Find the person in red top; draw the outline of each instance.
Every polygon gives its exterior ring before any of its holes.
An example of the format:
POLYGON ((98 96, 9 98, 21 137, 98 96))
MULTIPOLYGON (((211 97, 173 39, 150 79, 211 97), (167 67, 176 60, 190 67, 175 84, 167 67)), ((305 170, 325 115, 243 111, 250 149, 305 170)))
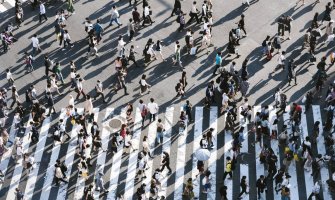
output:
POLYGON ((290 114, 291 115, 291 119, 297 124, 300 124, 301 120, 302 107, 296 103, 293 103, 290 114))
POLYGON ((126 124, 122 124, 121 128, 120 135, 123 139, 124 140, 126 135, 127 125, 126 124))

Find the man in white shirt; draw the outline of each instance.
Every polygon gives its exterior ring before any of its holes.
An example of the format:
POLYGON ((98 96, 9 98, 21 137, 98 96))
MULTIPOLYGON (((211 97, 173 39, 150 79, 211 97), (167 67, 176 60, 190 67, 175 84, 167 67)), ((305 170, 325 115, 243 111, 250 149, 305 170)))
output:
POLYGON ((188 24, 190 24, 194 18, 195 18, 198 24, 200 23, 200 21, 198 17, 198 11, 196 7, 196 1, 194 1, 192 5, 192 8, 190 13, 190 17, 191 17, 187 23, 188 24))
POLYGON ((39 16, 39 20, 40 24, 42 22, 42 18, 43 16, 46 21, 47 21, 46 12, 45 7, 43 3, 44 2, 40 2, 40 6, 39 7, 40 11, 39 16))
POLYGON ((152 98, 150 98, 150 103, 149 101, 148 106, 150 117, 149 115, 150 124, 153 121, 155 121, 157 112, 158 112, 158 104, 154 102, 154 99, 152 98))
POLYGON ((39 41, 36 34, 35 33, 31 39, 33 48, 32 56, 35 57, 36 53, 36 51, 40 48, 39 41))
POLYGON ((109 26, 112 26, 114 21, 116 23, 118 24, 118 28, 123 25, 122 24, 122 23, 119 22, 119 18, 120 16, 118 10, 117 11, 115 4, 112 8, 111 14, 111 18, 109 26))
POLYGON ((30 86, 31 92, 31 96, 33 101, 34 101, 38 100, 36 88, 35 89, 34 85, 32 85, 30 86))
POLYGON ((95 101, 97 97, 102 96, 104 104, 105 103, 107 103, 106 99, 105 101, 105 96, 103 92, 103 86, 100 80, 98 80, 97 83, 96 87, 95 85, 96 94, 94 98, 95 101))
POLYGON ((285 53, 287 52, 283 51, 282 51, 279 56, 277 60, 278 64, 278 66, 273 70, 273 74, 276 70, 276 69, 281 68, 284 70, 285 70, 285 53))

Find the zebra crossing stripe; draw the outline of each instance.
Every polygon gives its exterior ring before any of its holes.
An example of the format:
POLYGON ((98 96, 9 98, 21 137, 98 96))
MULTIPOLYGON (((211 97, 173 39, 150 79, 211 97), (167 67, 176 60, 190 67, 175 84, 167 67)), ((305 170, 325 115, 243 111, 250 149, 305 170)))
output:
MULTIPOLYGON (((324 155, 326 154, 324 137, 322 125, 322 120, 321 116, 320 107, 319 105, 313 105, 312 107, 314 122, 318 121, 320 122, 319 131, 319 136, 317 140, 317 148, 318 154, 324 155)), ((321 188, 323 188, 323 199, 333 199, 331 193, 328 188, 328 186, 326 182, 329 177, 329 171, 325 167, 321 167, 320 174, 322 184, 321 188)), ((334 121, 335 121, 335 117, 333 120, 333 124, 335 124, 334 121)))
MULTIPOLYGON (((264 166, 264 164, 260 163, 260 155, 262 150, 263 149, 259 146, 263 143, 264 146, 264 141, 262 137, 264 135, 262 135, 260 140, 258 145, 257 143, 256 145, 256 138, 255 141, 254 148, 255 148, 256 166, 256 179, 257 179, 261 176, 259 175, 264 175, 265 171, 264 166)), ((261 112, 261 106, 254 106, 254 115, 256 119, 256 114, 257 112, 261 112)), ((264 200, 266 199, 266 194, 265 196, 264 193, 261 195, 264 200)), ((255 123, 255 130, 257 130, 257 126, 255 123)), ((241 173, 242 173, 244 169, 243 170, 241 166, 241 173)), ((257 137, 257 134, 255 134, 255 137, 257 137)))
MULTIPOLYGON (((194 120, 195 118, 194 127, 194 131, 193 152, 196 152, 199 148, 200 150, 200 142, 202 137, 203 113, 203 107, 196 107, 195 110, 195 115, 194 120)), ((198 176, 197 163, 198 160, 197 160, 195 155, 193 153, 192 170, 192 178, 194 178, 193 183, 194 181, 195 187, 193 188, 194 196, 199 198, 200 190, 200 183, 201 185, 200 174, 197 179, 196 176, 197 174, 198 176)))
MULTIPOLYGON (((17 131, 15 128, 15 121, 13 120, 10 130, 9 137, 9 141, 13 142, 11 149, 6 152, 7 155, 4 154, 1 158, 0 165, 0 171, 1 169, 4 175, 5 175, 8 168, 9 161, 11 160, 11 156, 13 151, 15 147, 14 142, 15 142, 16 132, 21 130, 18 129, 17 131)), ((3 182, 0 182, 0 190, 2 187, 3 182)))
MULTIPOLYGON (((54 165, 56 162, 56 161, 58 158, 61 146, 61 143, 57 141, 54 141, 53 147, 52 149, 50 158, 48 166, 46 173, 44 177, 44 181, 41 194, 40 199, 48 199, 51 190, 52 184, 52 182, 54 178, 54 172, 55 168, 54 165)), ((68 118, 68 117, 65 113, 65 115, 60 115, 60 117, 59 118, 64 120, 64 122, 65 124, 68 118)))
MULTIPOLYGON (((304 139, 308 136, 307 121, 305 111, 305 106, 300 106, 302 107, 301 120, 301 124, 303 133, 303 137, 304 138, 300 137, 300 143, 302 144, 304 139)), ((307 195, 312 192, 313 186, 313 177, 311 175, 311 170, 309 173, 303 166, 305 181, 305 186, 307 195)))
POLYGON ((8 0, 4 1, 11 5, 11 7, 15 7, 15 0, 8 0))
POLYGON ((1 4, 0 5, 0 13, 2 13, 8 10, 7 9, 7 8, 1 4))
MULTIPOLYGON (((19 163, 15 164, 15 166, 13 174, 11 181, 9 185, 9 189, 7 193, 8 198, 5 199, 15 199, 15 190, 19 185, 20 180, 22 172, 23 172, 23 156, 22 154, 22 158, 18 161, 22 163, 19 163)), ((29 149, 30 140, 29 139, 29 133, 31 129, 31 127, 30 123, 32 120, 32 116, 30 115, 29 119, 26 126, 25 134, 22 140, 22 147, 23 151, 25 151, 29 149)))
MULTIPOLYGON (((232 143, 233 141, 232 136, 233 132, 229 131, 228 132, 226 128, 227 124, 226 122, 227 120, 227 113, 224 114, 225 124, 225 134, 224 132, 225 139, 225 143, 223 147, 224 151, 225 158, 223 159, 224 165, 224 169, 223 169, 225 172, 226 164, 226 157, 231 156, 229 157, 233 158, 232 143)), ((229 183, 224 183, 225 186, 227 186, 227 197, 228 199, 232 199, 233 197, 233 192, 232 194, 233 187, 232 189, 233 185, 232 180, 229 180, 228 179, 229 183)), ((224 181, 227 182, 227 179, 224 181)))
MULTIPOLYGON (((171 142, 172 131, 173 117, 174 111, 174 107, 169 107, 166 109, 165 118, 165 122, 164 127, 166 131, 165 132, 163 135, 163 148, 162 146, 163 152, 168 152, 166 153, 170 154, 171 142)), ((163 176, 161 184, 162 184, 162 189, 159 193, 159 196, 163 196, 166 197, 167 191, 167 181, 168 175, 165 175, 165 177, 162 173, 163 176)))
MULTIPOLYGON (((110 121, 106 120, 114 113, 114 108, 107 108, 106 111, 104 119, 102 123, 102 127, 101 138, 102 147, 100 148, 97 156, 97 161, 96 166, 95 177, 101 171, 103 172, 104 167, 107 153, 102 150, 108 150, 108 143, 110 139, 110 133, 108 129, 107 130, 108 122, 110 121)), ((94 194, 94 199, 99 199, 100 192, 95 191, 94 194)))
MULTIPOLYGON (((79 171, 78 169, 78 172, 76 180, 76 185, 74 195, 74 199, 76 200, 80 200, 84 197, 83 196, 85 185, 86 178, 80 176, 79 171)), ((91 155, 91 151, 93 146, 93 137, 91 133, 91 128, 93 124, 94 123, 88 123, 87 126, 88 135, 86 139, 87 139, 87 144, 91 146, 88 149, 88 155, 91 155)), ((94 121, 96 122, 98 118, 99 110, 99 108, 95 108, 93 109, 94 117, 94 121)), ((87 171, 88 173, 88 168, 87 171)))
MULTIPOLYGON (((248 127, 247 122, 243 115, 241 115, 241 106, 239 112, 240 126, 243 127, 244 127, 243 132, 243 141, 244 145, 242 144, 242 147, 240 151, 242 153, 246 153, 250 152, 248 150, 248 127)), ((249 168, 247 164, 248 163, 240 163, 240 177, 241 179, 243 175, 244 176, 248 177, 249 173, 249 168)), ((249 195, 247 195, 243 198, 245 199, 249 199, 249 195)), ((257 166, 256 168, 258 169, 258 166, 256 165, 257 166)), ((242 156, 242 160, 243 162, 243 158, 242 156)), ((264 169, 263 172, 264 174, 264 169)))
POLYGON ((127 172, 127 176, 126 181, 124 198, 127 199, 131 199, 134 193, 134 183, 135 179, 134 178, 136 175, 137 160, 139 151, 138 149, 140 141, 141 131, 141 122, 142 118, 141 116, 141 112, 139 108, 136 108, 135 116, 135 120, 133 130, 134 133, 131 140, 134 148, 134 152, 131 152, 131 147, 130 149, 129 160, 127 172), (136 144, 136 148, 135 146, 134 144, 136 144))
MULTIPOLYGON (((76 124, 75 124, 72 129, 71 134, 71 139, 69 142, 69 143, 65 158, 65 162, 68 168, 68 169, 65 173, 68 178, 68 181, 70 178, 70 174, 72 170, 74 158, 76 152, 75 151, 77 144, 78 138, 77 134, 81 126, 82 125, 76 124)), ((57 197, 57 200, 62 200, 66 199, 67 188, 68 184, 64 184, 64 185, 59 186, 57 197)), ((77 111, 79 115, 83 114, 84 109, 82 108, 77 108, 77 111)))
POLYGON ((207 193, 207 199, 211 199, 212 200, 216 199, 216 171, 217 151, 217 120, 218 114, 217 112, 218 108, 213 106, 211 107, 210 108, 210 118, 209 116, 210 124, 210 128, 212 128, 214 129, 212 133, 212 141, 214 146, 212 148, 210 157, 208 161, 208 169, 211 173, 211 175, 212 179, 210 181, 211 185, 211 189, 209 193, 207 193))
MULTIPOLYGON (((107 198, 107 200, 112 200, 116 199, 116 195, 118 182, 120 171, 121 164, 122 160, 123 148, 120 144, 120 146, 118 146, 117 153, 114 154, 112 158, 112 167, 110 172, 109 187, 109 192, 107 198)), ((121 115, 122 117, 126 117, 126 111, 125 109, 121 111, 121 115)), ((114 132, 113 134, 115 134, 114 132)))
MULTIPOLYGON (((274 122, 277 117, 276 113, 277 111, 275 107, 271 106, 269 106, 269 117, 270 129, 270 133, 272 133, 273 129, 276 131, 277 131, 277 138, 278 138, 278 127, 273 125, 274 122), (275 128, 277 129, 274 129, 275 128)), ((271 143, 271 148, 272 148, 276 155, 277 156, 278 156, 277 160, 276 167, 280 166, 279 159, 280 161, 279 154, 280 156, 279 151, 278 139, 273 139, 271 139, 270 145, 271 143)), ((281 197, 279 193, 274 192, 274 199, 280 199, 281 197)), ((256 167, 258 167, 257 165, 256 167)))
MULTIPOLYGON (((25 191, 24 189, 25 197, 27 199, 32 199, 33 194, 35 185, 36 181, 37 183, 37 178, 40 164, 36 164, 39 163, 40 163, 42 158, 44 147, 46 143, 47 138, 49 129, 50 127, 50 117, 49 117, 44 120, 43 125, 41 128, 41 131, 39 140, 37 144, 36 149, 34 153, 34 161, 35 165, 38 165, 31 170, 27 180, 26 187, 25 191)), ((62 109, 60 114, 60 118, 64 118, 65 113, 65 109, 62 109)))
MULTIPOLYGON (((151 152, 150 151, 151 157, 155 151, 151 149, 154 149, 156 132, 157 128, 157 116, 156 119, 154 122, 150 123, 147 137, 148 135, 147 141, 149 145, 151 152)), ((156 170, 152 168, 153 166, 153 159, 148 159, 147 166, 151 168, 146 172, 145 172, 147 177, 144 182, 145 182, 146 186, 146 196, 149 200, 150 192, 150 182, 152 178, 152 172, 156 170)), ((149 157, 149 155, 146 156, 149 157)))
MULTIPOLYGON (((297 176, 295 177, 292 175, 296 173, 296 163, 294 159, 291 162, 291 164, 288 170, 288 172, 292 177, 290 180, 290 186, 291 184, 290 191, 297 191, 291 193, 291 199, 299 199, 299 192, 298 187, 297 176)), ((284 124, 287 125, 288 133, 289 134, 291 133, 292 135, 292 130, 290 126, 290 118, 289 114, 290 110, 290 106, 286 106, 286 110, 285 108, 286 113, 283 113, 284 124)))
MULTIPOLYGON (((176 157, 176 164, 175 177, 176 177, 174 185, 174 199, 182 199, 183 188, 184 180, 184 173, 185 161, 186 143, 187 131, 187 127, 188 123, 186 121, 185 128, 181 133, 180 131, 182 130, 178 130, 178 134, 180 134, 178 137, 178 147, 176 157)), ((181 107, 181 112, 183 109, 183 107, 181 107)))

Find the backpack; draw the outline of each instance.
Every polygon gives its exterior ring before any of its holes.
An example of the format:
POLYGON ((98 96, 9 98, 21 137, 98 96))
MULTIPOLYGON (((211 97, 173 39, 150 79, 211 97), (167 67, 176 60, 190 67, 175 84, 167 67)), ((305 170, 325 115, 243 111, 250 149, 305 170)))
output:
POLYGON ((179 23, 180 23, 181 16, 179 14, 176 19, 176 22, 179 23))

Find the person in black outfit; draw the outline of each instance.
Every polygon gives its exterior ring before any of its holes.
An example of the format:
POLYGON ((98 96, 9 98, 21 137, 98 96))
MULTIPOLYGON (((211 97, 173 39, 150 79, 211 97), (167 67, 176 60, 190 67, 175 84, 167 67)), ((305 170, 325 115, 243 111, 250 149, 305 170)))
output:
POLYGON ((137 190, 136 195, 137 193, 138 200, 142 200, 143 198, 144 193, 145 195, 145 189, 146 185, 144 182, 137 190))
POLYGON ((243 199, 241 197, 244 193, 248 194, 247 189, 247 185, 246 176, 242 176, 240 183, 241 188, 242 190, 239 195, 238 198, 241 199, 243 199))
POLYGON ((223 185, 220 189, 219 191, 221 196, 221 199, 224 200, 228 200, 227 195, 227 186, 223 185))
POLYGON ((180 0, 175 0, 174 5, 173 12, 172 10, 171 17, 175 15, 173 14, 178 14, 176 15, 180 14, 176 12, 178 11, 181 11, 181 4, 180 0))
POLYGON ((53 110, 55 114, 56 112, 56 111, 54 107, 54 101, 52 96, 50 92, 47 92, 47 104, 49 108, 49 112, 47 116, 51 116, 50 115, 52 112, 53 110))
POLYGON ((52 67, 52 62, 48 56, 45 56, 45 63, 44 61, 45 69, 45 74, 48 79, 49 76, 49 71, 52 71, 50 70, 52 67))
POLYGON ((322 25, 324 21, 330 21, 331 19, 331 12, 332 10, 331 6, 331 2, 328 2, 328 5, 327 3, 326 7, 322 21, 322 25))
POLYGON ((246 33, 245 26, 244 17, 245 17, 243 13, 241 16, 241 18, 238 23, 237 23, 240 29, 244 32, 245 36, 247 36, 247 31, 246 33))
POLYGON ((37 143, 39 139, 39 135, 37 125, 37 123, 35 123, 31 122, 32 127, 31 128, 31 140, 33 143, 37 143))
POLYGON ((289 87, 291 84, 292 79, 294 80, 295 84, 296 85, 297 85, 296 72, 295 67, 297 66, 293 64, 293 60, 291 59, 288 64, 288 77, 289 87))
POLYGON ((256 181, 256 185, 257 189, 258 199, 261 199, 261 193, 264 193, 264 190, 266 193, 266 183, 264 175, 261 175, 259 179, 256 181))
POLYGON ((163 171, 165 167, 169 170, 168 174, 169 176, 172 172, 172 171, 169 165, 170 165, 170 160, 169 155, 168 153, 164 151, 163 154, 164 154, 163 156, 162 165, 161 163, 162 168, 160 170, 161 173, 163 171))

